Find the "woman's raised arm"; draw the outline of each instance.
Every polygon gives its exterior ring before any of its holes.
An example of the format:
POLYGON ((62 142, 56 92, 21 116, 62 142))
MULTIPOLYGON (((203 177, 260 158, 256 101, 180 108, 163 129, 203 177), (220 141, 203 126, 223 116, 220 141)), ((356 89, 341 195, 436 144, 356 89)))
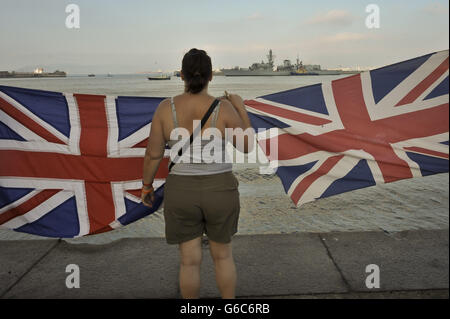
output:
POLYGON ((243 100, 239 95, 233 94, 228 94, 226 98, 222 99, 222 105, 226 111, 224 117, 226 129, 233 129, 233 135, 227 137, 233 144, 235 148, 242 152, 247 153, 253 149, 254 145, 254 130, 251 125, 243 100))

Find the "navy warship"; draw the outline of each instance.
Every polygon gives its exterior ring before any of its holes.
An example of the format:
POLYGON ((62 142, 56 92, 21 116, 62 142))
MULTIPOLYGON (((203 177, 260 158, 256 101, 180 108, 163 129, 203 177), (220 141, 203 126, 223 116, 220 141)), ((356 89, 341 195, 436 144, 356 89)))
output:
POLYGON ((282 65, 280 65, 275 68, 274 60, 275 56, 270 48, 267 58, 268 62, 261 61, 261 63, 254 63, 248 68, 241 68, 237 66, 231 69, 220 69, 221 73, 226 76, 295 76, 318 75, 330 75, 351 74, 360 73, 360 71, 328 70, 322 69, 320 65, 309 65, 311 64, 304 65, 297 56, 297 62, 294 64, 288 59, 284 60, 282 65))
POLYGON ((272 50, 270 50, 267 56, 268 62, 261 61, 261 63, 254 63, 248 68, 241 68, 237 67, 230 69, 221 69, 221 72, 226 76, 290 76, 291 72, 295 71, 295 66, 291 64, 289 60, 285 60, 284 65, 279 67, 274 71, 274 57, 272 50))

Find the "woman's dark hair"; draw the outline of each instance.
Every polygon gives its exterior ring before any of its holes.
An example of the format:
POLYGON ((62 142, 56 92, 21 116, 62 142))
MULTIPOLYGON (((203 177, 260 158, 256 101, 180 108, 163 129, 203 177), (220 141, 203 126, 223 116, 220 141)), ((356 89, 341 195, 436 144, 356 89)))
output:
POLYGON ((203 90, 208 83, 212 75, 212 66, 211 59, 204 50, 199 50, 194 48, 184 55, 182 62, 182 71, 183 75, 186 82, 186 91, 195 94, 203 90))

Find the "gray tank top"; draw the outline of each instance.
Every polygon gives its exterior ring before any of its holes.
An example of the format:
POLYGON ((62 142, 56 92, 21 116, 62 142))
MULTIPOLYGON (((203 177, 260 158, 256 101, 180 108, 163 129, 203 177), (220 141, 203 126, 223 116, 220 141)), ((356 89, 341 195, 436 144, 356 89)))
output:
MULTIPOLYGON (((217 174, 232 171, 232 164, 226 153, 226 146, 227 142, 223 139, 215 138, 211 140, 205 139, 197 140, 187 149, 183 152, 182 161, 177 162, 172 168, 169 174, 182 175, 206 175, 217 174), (214 154, 214 150, 219 150, 221 154, 214 154)), ((211 115, 211 128, 215 128, 220 106, 220 102, 211 115)), ((178 128, 178 123, 174 101, 172 96, 171 103, 172 115, 175 129, 178 128)), ((175 149, 179 149, 187 141, 175 140, 169 140, 167 145, 171 148, 177 143, 182 143, 175 149)), ((195 130, 198 131, 199 127, 195 130)))

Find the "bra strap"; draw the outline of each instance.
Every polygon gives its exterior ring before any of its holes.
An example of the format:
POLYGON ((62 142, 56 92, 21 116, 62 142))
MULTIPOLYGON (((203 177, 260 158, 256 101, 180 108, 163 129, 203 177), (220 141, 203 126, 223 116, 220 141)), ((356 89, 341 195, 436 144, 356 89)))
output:
POLYGON ((177 128, 178 126, 176 111, 173 97, 171 97, 171 103, 172 115, 174 124, 174 128, 177 128))

